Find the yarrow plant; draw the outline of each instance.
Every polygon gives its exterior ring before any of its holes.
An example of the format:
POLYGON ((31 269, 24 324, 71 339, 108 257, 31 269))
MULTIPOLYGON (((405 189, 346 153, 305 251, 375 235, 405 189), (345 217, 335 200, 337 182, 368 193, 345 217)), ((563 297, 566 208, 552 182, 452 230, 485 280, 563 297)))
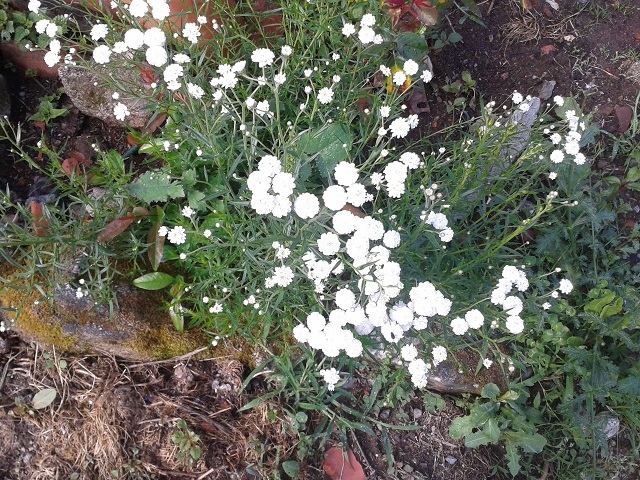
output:
MULTIPOLYGON (((112 80, 113 118, 126 123, 133 107, 123 99, 139 96, 168 118, 158 133, 145 136, 139 150, 157 166, 133 175, 109 174, 110 156, 103 151, 97 174, 76 181, 97 182, 111 194, 93 204, 92 212, 108 212, 107 231, 97 235, 101 243, 135 257, 136 286, 169 290, 166 308, 177 327, 200 327, 217 339, 237 334, 260 341, 278 343, 278 351, 303 353, 314 366, 314 389, 340 393, 350 374, 369 371, 387 360, 417 389, 425 389, 441 364, 456 364, 456 351, 467 347, 480 354, 477 369, 524 370, 528 355, 522 346, 552 311, 576 293, 580 275, 570 266, 536 262, 528 232, 548 225, 553 215, 579 207, 579 193, 571 181, 588 170, 589 159, 582 150, 589 136, 589 122, 572 100, 557 97, 544 108, 537 99, 515 92, 502 111, 491 101, 476 119, 438 143, 428 135, 409 149, 404 142, 421 120, 404 106, 406 92, 433 80, 420 48, 396 48, 407 38, 394 35, 381 14, 349 7, 347 15, 331 2, 314 2, 320 28, 254 42, 252 31, 216 6, 179 28, 171 23, 167 2, 134 0, 127 6, 118 5, 118 18, 94 23, 80 51, 62 41, 65 28, 40 20, 35 29, 50 38, 48 63, 74 68, 137 69, 143 73, 144 90, 112 80), (113 222, 132 219, 121 231, 113 235, 113 222)), ((73 280, 83 298, 94 295, 81 270, 73 280)), ((283 1, 283 16, 297 12, 283 1)))

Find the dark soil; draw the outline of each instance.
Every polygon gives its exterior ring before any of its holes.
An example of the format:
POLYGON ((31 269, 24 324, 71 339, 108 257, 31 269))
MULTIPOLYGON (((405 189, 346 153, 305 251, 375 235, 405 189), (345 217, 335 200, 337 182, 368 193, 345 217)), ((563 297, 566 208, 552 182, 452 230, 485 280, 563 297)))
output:
MULTIPOLYGON (((194 362, 184 359, 179 361, 137 365, 105 357, 64 357, 26 345, 11 335, 0 333, 0 479, 206 478, 210 479, 257 478, 275 464, 294 457, 297 437, 281 428, 287 410, 275 400, 249 412, 237 413, 236 409, 265 392, 265 384, 238 396, 237 391, 245 373, 242 365, 223 359, 194 362), (177 447, 171 439, 181 417, 200 438, 203 456, 188 468, 176 460, 177 447), (52 408, 31 413, 27 407, 35 392, 52 386, 60 393, 52 408), (68 364, 64 369, 59 362, 63 357, 68 364)), ((541 0, 536 10, 524 12, 518 1, 490 0, 479 2, 484 27, 454 11, 443 23, 443 30, 460 32, 464 41, 431 52, 435 80, 427 87, 426 112, 421 114, 423 134, 451 124, 460 117, 447 112, 447 104, 455 98, 440 87, 460 80, 464 70, 477 82, 475 92, 468 92, 467 107, 472 115, 482 99, 506 100, 514 90, 536 96, 543 81, 556 81, 553 95, 576 95, 602 128, 615 136, 628 135, 624 112, 634 105, 640 90, 640 78, 633 76, 634 65, 640 61, 640 5, 633 0, 557 0, 558 10, 541 0)), ((505 478, 491 469, 504 454, 498 449, 468 449, 448 436, 450 420, 464 413, 456 404, 456 396, 442 396, 443 408, 429 412, 421 393, 404 407, 378 412, 379 420, 398 425, 419 425, 423 428, 413 433, 390 429, 387 440, 381 432, 374 437, 359 433, 347 438, 369 479, 462 479, 505 478), (390 447, 393 459, 386 454, 390 447)), ((34 146, 44 134, 46 141, 65 154, 78 150, 91 159, 94 142, 124 154, 129 148, 126 129, 114 129, 77 111, 63 94, 59 104, 69 109, 68 115, 43 129, 27 119, 37 111, 40 97, 54 93, 61 86, 57 81, 27 78, 8 68, 4 69, 12 100, 11 122, 22 125, 23 143, 34 146)), ((8 187, 18 198, 27 199, 37 178, 24 162, 16 162, 0 146, 0 188, 8 187)), ((613 160, 610 140, 597 166, 604 176, 621 173, 627 159, 619 156, 613 160)), ((632 209, 625 219, 630 229, 639 222, 640 201, 635 193, 624 197, 632 209)), ((300 478, 323 479, 321 455, 317 453, 300 478)), ((544 473, 541 459, 540 478, 555 478, 552 472, 544 473)), ((618 472, 616 478, 635 478, 618 472)))

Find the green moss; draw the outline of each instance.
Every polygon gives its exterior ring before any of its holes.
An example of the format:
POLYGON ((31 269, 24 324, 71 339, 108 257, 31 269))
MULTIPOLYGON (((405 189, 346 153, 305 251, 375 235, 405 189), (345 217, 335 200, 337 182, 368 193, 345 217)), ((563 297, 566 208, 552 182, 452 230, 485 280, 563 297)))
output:
POLYGON ((147 292, 127 286, 118 287, 118 307, 112 316, 107 306, 92 306, 90 302, 84 304, 73 300, 74 292, 68 292, 56 301, 53 306, 44 301, 39 301, 40 295, 36 289, 29 289, 28 280, 23 281, 18 275, 19 271, 5 263, 0 268, 0 277, 12 280, 20 279, 20 283, 5 284, 0 287, 0 306, 19 308, 19 316, 15 319, 15 313, 9 312, 5 317, 16 322, 12 328, 27 340, 54 346, 61 351, 79 353, 105 351, 140 361, 164 359, 188 353, 208 343, 207 336, 198 330, 192 330, 181 334, 175 330, 167 313, 161 309, 165 299, 160 292, 147 292))

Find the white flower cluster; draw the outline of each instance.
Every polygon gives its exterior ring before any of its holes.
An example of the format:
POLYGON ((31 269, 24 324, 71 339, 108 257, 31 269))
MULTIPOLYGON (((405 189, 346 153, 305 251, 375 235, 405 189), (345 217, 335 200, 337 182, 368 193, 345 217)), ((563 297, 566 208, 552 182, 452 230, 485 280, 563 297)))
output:
POLYGON ((338 371, 334 367, 329 369, 324 369, 320 371, 324 381, 327 383, 327 387, 329 391, 334 391, 336 385, 340 380, 340 376, 338 371))
POLYGON ((374 44, 378 45, 383 43, 384 39, 381 34, 377 34, 373 28, 376 24, 376 20, 374 15, 368 13, 363 15, 360 21, 360 27, 358 30, 352 23, 345 23, 342 29, 342 34, 348 38, 353 35, 357 34, 359 41, 364 45, 374 44))
MULTIPOLYGON (((580 150, 580 142, 582 138, 582 133, 586 127, 585 123, 580 121, 574 110, 568 110, 564 113, 569 131, 563 138, 561 134, 557 132, 551 134, 549 138, 556 148, 551 153, 549 158, 554 163, 561 163, 568 156, 573 157, 573 162, 577 165, 582 165, 586 163, 586 156, 580 150)), ((564 105, 564 100, 561 96, 553 99, 558 106, 564 105)), ((548 129, 544 132, 549 133, 548 129)))
POLYGON ((526 291, 529 287, 529 282, 524 271, 520 270, 513 266, 504 266, 502 273, 502 277, 491 294, 491 303, 502 306, 507 315, 505 326, 508 331, 513 334, 520 334, 524 329, 524 323, 520 315, 523 309, 523 303, 521 299, 511 294, 513 288, 520 292, 526 291))
POLYGON ((454 234, 453 230, 448 226, 448 219, 444 214, 431 211, 427 214, 424 210, 420 215, 420 219, 424 221, 426 224, 430 225, 439 231, 439 237, 442 242, 446 243, 450 242, 453 238, 454 234))
POLYGON ((351 358, 357 358, 362 354, 363 348, 361 341, 356 338, 351 330, 344 328, 347 325, 359 320, 359 316, 345 310, 335 309, 329 316, 328 322, 323 315, 317 312, 313 312, 307 316, 305 323, 298 324, 293 330, 294 337, 301 343, 308 343, 311 347, 322 351, 325 356, 330 357, 337 357, 342 351, 351 358))
MULTIPOLYGON (((249 176, 247 180, 247 188, 252 192, 251 203, 251 207, 260 215, 266 215, 270 214, 278 218, 282 218, 288 215, 291 211, 292 207, 292 203, 289 197, 293 194, 295 187, 295 180, 292 174, 286 172, 282 172, 282 166, 280 161, 273 155, 265 155, 260 161, 258 165, 258 169, 253 171, 249 176)), ((305 210, 304 214, 309 215, 309 211, 305 210)))
POLYGON ((217 71, 218 77, 214 77, 210 80, 210 84, 214 87, 224 89, 234 89, 238 82, 237 74, 243 71, 246 65, 246 61, 239 61, 232 65, 228 64, 222 64, 218 66, 217 71))

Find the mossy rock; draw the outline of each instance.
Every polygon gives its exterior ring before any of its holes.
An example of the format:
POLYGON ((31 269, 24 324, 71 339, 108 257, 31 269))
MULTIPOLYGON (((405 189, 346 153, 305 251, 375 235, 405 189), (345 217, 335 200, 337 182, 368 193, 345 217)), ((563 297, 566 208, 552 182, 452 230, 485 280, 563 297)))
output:
POLYGON ((35 342, 44 346, 53 346, 60 351, 76 353, 106 353, 130 360, 143 361, 166 359, 188 353, 209 343, 207 337, 197 329, 181 333, 176 331, 168 314, 164 308, 165 302, 161 293, 144 291, 128 285, 114 286, 117 302, 112 309, 104 305, 95 305, 91 297, 76 298, 76 290, 69 286, 61 287, 54 291, 52 302, 40 300, 41 296, 37 290, 20 289, 13 285, 1 285, 0 293, 0 318, 25 340, 35 342), (19 308, 19 315, 11 311, 5 308, 19 308))

